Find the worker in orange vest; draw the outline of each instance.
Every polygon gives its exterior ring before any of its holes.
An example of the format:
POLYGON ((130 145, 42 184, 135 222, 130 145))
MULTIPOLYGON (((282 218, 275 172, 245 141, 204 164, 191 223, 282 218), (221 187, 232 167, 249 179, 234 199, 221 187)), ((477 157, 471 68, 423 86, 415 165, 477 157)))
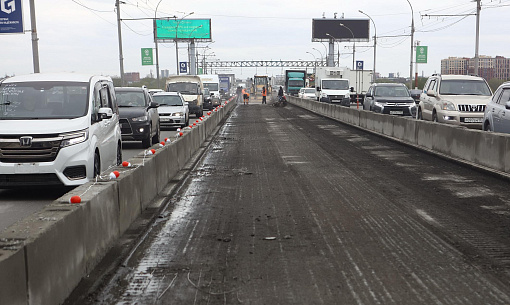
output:
POLYGON ((262 104, 267 104, 266 100, 267 94, 267 88, 266 90, 265 85, 262 89, 262 104))
POLYGON ((249 97, 248 90, 247 91, 244 87, 242 90, 243 98, 243 103, 245 106, 248 102, 249 97))

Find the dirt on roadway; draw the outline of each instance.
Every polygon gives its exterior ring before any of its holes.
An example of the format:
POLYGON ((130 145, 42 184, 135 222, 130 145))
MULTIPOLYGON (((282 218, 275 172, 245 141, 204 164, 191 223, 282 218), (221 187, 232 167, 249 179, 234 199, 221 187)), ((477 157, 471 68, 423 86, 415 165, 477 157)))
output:
MULTIPOLYGON (((109 284, 89 296, 88 304, 510 304, 510 288, 505 263, 492 261, 488 254, 472 245, 462 232, 477 231, 473 226, 500 225, 490 220, 502 216, 474 207, 464 212, 472 197, 460 197, 442 186, 445 182, 417 173, 417 168, 441 175, 484 175, 455 165, 446 169, 448 162, 324 118, 290 105, 284 109, 258 104, 244 105, 240 104, 233 112, 183 186, 171 199, 169 209, 162 214, 160 221, 124 267, 120 268, 109 284)), ((493 191, 507 196, 507 183, 483 176, 475 179, 495 185, 493 191)), ((492 244, 508 248, 508 227, 499 226, 501 238, 492 244)), ((498 199, 490 197, 484 204, 495 204, 498 199)), ((484 239, 483 231, 478 238, 484 239)))

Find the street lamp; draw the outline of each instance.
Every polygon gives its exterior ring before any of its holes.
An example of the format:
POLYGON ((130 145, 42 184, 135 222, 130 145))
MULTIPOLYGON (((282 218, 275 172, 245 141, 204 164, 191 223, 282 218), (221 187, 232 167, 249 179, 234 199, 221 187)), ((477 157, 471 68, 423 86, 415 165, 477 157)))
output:
POLYGON ((353 38, 353 63, 352 70, 355 70, 355 43, 354 39, 355 39, 354 35, 351 29, 342 23, 338 24, 343 27, 344 27, 349 30, 353 38))
POLYGON ((408 0, 407 1, 410 6, 412 15, 411 32, 411 40, 410 47, 411 45, 410 52, 410 85, 409 89, 412 89, 413 71, 413 57, 414 37, 414 30, 415 32, 414 23, 414 12, 410 1, 408 0))
POLYGON ((317 62, 316 57, 310 52, 306 51, 306 53, 311 54, 314 59, 315 66, 314 67, 314 75, 316 71, 317 62))
POLYGON ((321 57, 321 66, 324 58, 322 54, 318 49, 314 48, 311 49, 313 49, 319 53, 321 57))
POLYGON ((179 73, 180 67, 179 68, 178 50, 178 27, 181 21, 185 18, 195 13, 193 12, 190 13, 186 15, 181 18, 180 19, 177 23, 176 28, 176 42, 175 40, 176 48, 176 59, 177 75, 181 74, 179 73))
POLYGON ((371 82, 375 83, 376 79, 376 36, 376 27, 375 23, 371 17, 367 14, 360 10, 359 11, 359 12, 367 16, 372 22, 374 26, 374 50, 373 75, 373 81, 371 82))

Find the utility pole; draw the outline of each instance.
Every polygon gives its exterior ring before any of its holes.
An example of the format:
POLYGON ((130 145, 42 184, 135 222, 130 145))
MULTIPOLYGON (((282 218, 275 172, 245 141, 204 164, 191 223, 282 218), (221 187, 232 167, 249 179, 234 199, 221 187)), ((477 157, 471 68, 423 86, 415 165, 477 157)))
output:
POLYGON ((479 26, 480 20, 481 4, 481 0, 476 0, 477 4, 476 23, 476 34, 475 53, 475 61, 474 74, 478 76, 479 70, 479 26))
POLYGON ((120 9, 120 1, 116 0, 117 16, 118 30, 119 50, 120 71, 121 82, 121 86, 125 85, 124 84, 124 75, 123 58, 122 45, 121 28, 120 9))
POLYGON ((30 0, 30 7, 31 25, 32 45, 33 59, 34 73, 40 73, 39 61, 38 44, 38 40, 36 26, 35 7, 34 0, 30 0))
POLYGON ((413 81, 413 59, 414 39, 414 34, 415 30, 414 23, 414 12, 411 4, 409 0, 407 0, 410 6, 412 15, 411 32, 411 40, 410 47, 411 45, 410 52, 410 84, 409 89, 412 89, 413 81))

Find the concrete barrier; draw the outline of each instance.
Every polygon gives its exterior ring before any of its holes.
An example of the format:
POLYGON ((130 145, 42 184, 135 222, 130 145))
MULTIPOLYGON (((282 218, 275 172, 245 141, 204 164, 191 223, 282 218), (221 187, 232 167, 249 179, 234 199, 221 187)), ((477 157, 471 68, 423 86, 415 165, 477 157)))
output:
POLYGON ((191 129, 184 131, 184 135, 163 146, 155 145, 156 153, 152 155, 141 154, 129 160, 131 167, 116 167, 110 170, 98 181, 79 186, 36 213, 16 223, 0 234, 0 304, 11 304, 50 305, 63 303, 84 276, 92 271, 108 250, 128 228, 131 224, 184 166, 189 159, 236 104, 232 102, 227 104, 191 129), (80 195, 82 202, 78 204, 70 204, 69 199, 75 195, 80 195), (117 179, 109 180, 109 174, 114 170, 119 171, 120 175, 117 179))
POLYGON ((500 172, 505 175, 510 172, 510 134, 489 133, 478 130, 469 129, 462 127, 419 120, 409 117, 403 117, 379 114, 354 108, 347 108, 337 105, 331 105, 327 104, 328 108, 322 103, 312 100, 290 97, 289 102, 295 105, 327 117, 333 118, 341 122, 397 139, 413 146, 435 152, 468 162, 473 165, 500 172))

